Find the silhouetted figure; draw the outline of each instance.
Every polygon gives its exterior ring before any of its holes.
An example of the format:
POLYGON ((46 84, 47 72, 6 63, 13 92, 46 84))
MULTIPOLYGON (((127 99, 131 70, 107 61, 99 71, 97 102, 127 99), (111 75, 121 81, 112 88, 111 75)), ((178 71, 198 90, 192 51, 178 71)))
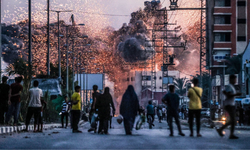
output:
POLYGON ((14 125, 17 125, 18 121, 19 112, 20 110, 21 100, 20 96, 23 89, 23 86, 21 85, 22 79, 22 77, 16 77, 15 79, 15 83, 11 84, 9 94, 9 98, 8 102, 10 106, 8 110, 8 111, 5 122, 8 123, 10 119, 11 116, 14 115, 14 125))
POLYGON ((61 114, 62 112, 61 116, 61 120, 62 128, 64 128, 64 117, 66 120, 65 128, 67 128, 68 124, 69 111, 71 108, 71 106, 69 102, 68 101, 68 97, 66 96, 64 96, 64 101, 62 105, 62 109, 61 114))
POLYGON ((7 112, 8 110, 8 105, 9 93, 10 87, 7 83, 8 77, 4 76, 3 78, 2 76, 2 83, 0 85, 0 124, 4 124, 4 116, 7 112))
POLYGON ((137 113, 139 110, 139 103, 138 98, 134 90, 134 87, 131 85, 129 85, 127 89, 122 98, 122 101, 120 107, 120 114, 123 116, 124 120, 124 126, 126 134, 126 135, 130 135, 132 134, 132 130, 137 113))
POLYGON ((155 112, 153 104, 152 106, 152 101, 150 101, 152 100, 148 101, 147 110, 147 119, 149 122, 149 116, 151 116, 152 120, 151 124, 154 126, 154 120, 155 112))
POLYGON ((89 119, 91 124, 91 128, 87 131, 89 132, 94 131, 96 133, 97 128, 97 124, 98 122, 96 120, 92 119, 93 116, 96 112, 96 104, 98 97, 101 95, 98 91, 97 93, 98 87, 97 85, 93 85, 93 91, 92 95, 93 101, 91 105, 90 113, 88 114, 90 114, 89 119))
POLYGON ((175 121, 175 122, 178 128, 179 134, 179 135, 184 136, 186 135, 182 133, 180 124, 178 111, 179 103, 180 98, 178 94, 175 93, 175 86, 173 85, 171 85, 169 86, 170 92, 165 95, 162 99, 162 102, 166 104, 168 109, 167 108, 168 121, 167 121, 169 125, 170 131, 170 135, 168 136, 173 136, 173 128, 172 123, 174 117, 175 121))
POLYGON ((111 105, 113 110, 115 110, 114 104, 112 98, 111 94, 110 96, 109 88, 107 87, 106 87, 103 94, 99 96, 99 98, 97 100, 96 105, 96 109, 98 109, 99 122, 99 126, 98 133, 103 133, 102 130, 104 130, 104 134, 108 134, 108 122, 110 118, 110 105, 111 105))
POLYGON ((82 133, 82 131, 78 130, 78 124, 80 119, 81 111, 81 100, 80 91, 81 87, 80 86, 76 86, 75 89, 75 91, 71 97, 72 108, 71 109, 72 125, 72 132, 75 133, 82 133))
POLYGON ((33 83, 33 89, 32 87, 29 91, 30 95, 29 94, 30 99, 29 102, 28 109, 26 117, 26 129, 23 131, 28 131, 28 126, 33 115, 34 115, 34 132, 36 132, 39 130, 36 130, 37 125, 39 125, 39 124, 38 120, 40 115, 41 115, 42 104, 41 100, 43 99, 43 91, 39 88, 38 87, 39 83, 36 79, 33 83))
POLYGON ((216 130, 220 136, 224 136, 225 135, 221 132, 228 126, 231 125, 231 127, 229 139, 238 139, 238 137, 234 135, 234 131, 236 120, 235 121, 236 115, 235 117, 236 112, 235 107, 235 96, 240 96, 241 94, 242 93, 237 93, 235 89, 234 85, 236 82, 236 76, 234 75, 230 75, 229 80, 230 84, 226 86, 225 90, 223 92, 224 95, 226 95, 226 98, 224 102, 224 108, 227 112, 229 114, 230 120, 229 122, 228 122, 220 128, 216 130))
POLYGON ((202 93, 202 88, 198 87, 199 81, 197 78, 194 78, 193 81, 194 87, 190 88, 188 92, 188 96, 190 100, 189 103, 189 113, 188 111, 189 121, 190 135, 191 138, 193 135, 193 126, 194 114, 196 118, 197 138, 198 137, 202 137, 202 135, 200 133, 200 121, 202 105, 201 101, 202 93))

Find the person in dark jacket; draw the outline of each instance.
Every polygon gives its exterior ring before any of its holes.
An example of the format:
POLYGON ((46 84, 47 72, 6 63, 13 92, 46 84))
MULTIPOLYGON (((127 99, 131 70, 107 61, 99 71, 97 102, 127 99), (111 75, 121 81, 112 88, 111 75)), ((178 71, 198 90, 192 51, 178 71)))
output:
POLYGON ((139 103, 138 98, 134 90, 134 87, 131 85, 129 85, 127 89, 122 98, 122 101, 120 107, 120 113, 123 117, 124 121, 124 124, 126 135, 130 135, 132 134, 132 130, 137 113, 139 110, 139 103))
POLYGON ((94 131, 94 133, 96 133, 97 127, 97 122, 96 120, 92 120, 93 115, 96 113, 96 104, 98 97, 101 95, 98 91, 97 93, 98 87, 97 85, 93 85, 93 91, 92 95, 93 101, 91 107, 89 118, 91 124, 91 128, 87 131, 89 132, 94 131))
POLYGON ((2 76, 2 83, 0 85, 0 98, 1 96, 0 103, 0 124, 2 124, 3 126, 4 122, 4 117, 6 113, 7 115, 8 109, 8 105, 9 93, 10 87, 7 83, 8 77, 4 76, 3 78, 2 76))
POLYGON ((173 129, 172 122, 173 118, 175 118, 175 122, 177 126, 179 131, 179 135, 184 136, 186 135, 184 134, 183 134, 181 129, 178 113, 179 102, 180 98, 178 94, 175 93, 175 86, 173 85, 171 85, 169 86, 170 92, 165 95, 162 99, 162 102, 166 104, 168 108, 167 113, 168 117, 168 121, 167 121, 169 125, 170 131, 170 135, 168 136, 173 136, 173 129))
POLYGON ((104 130, 104 134, 108 134, 108 123, 110 116, 110 104, 113 110, 115 110, 114 104, 112 98, 112 97, 109 92, 109 88, 107 86, 104 91, 104 94, 100 95, 97 100, 96 105, 97 106, 95 106, 98 111, 99 121, 99 126, 98 133, 103 133, 102 130, 104 130))

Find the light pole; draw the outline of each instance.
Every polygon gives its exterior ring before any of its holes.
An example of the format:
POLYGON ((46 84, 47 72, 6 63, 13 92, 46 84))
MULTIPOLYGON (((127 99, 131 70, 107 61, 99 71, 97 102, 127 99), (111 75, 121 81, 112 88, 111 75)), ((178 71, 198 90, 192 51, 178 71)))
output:
POLYGON ((62 12, 72 12, 72 10, 65 10, 61 11, 55 10, 51 10, 52 12, 56 12, 57 13, 58 25, 58 61, 59 75, 59 79, 61 82, 61 59, 60 44, 60 29, 59 14, 62 12))
POLYGON ((2 49, 1 45, 2 47, 1 42, 2 44, 1 40, 2 42, 1 37, 1 32, 2 34, 1 26, 1 9, 2 11, 1 6, 1 0, 0 1, 0 78, 1 80, 2 68, 2 49))
POLYGON ((49 11, 50 5, 49 7, 50 3, 50 0, 47 0, 47 74, 49 78, 50 74, 50 38, 49 40, 50 35, 49 28, 50 30, 50 25, 49 22, 50 24, 49 17, 49 11))

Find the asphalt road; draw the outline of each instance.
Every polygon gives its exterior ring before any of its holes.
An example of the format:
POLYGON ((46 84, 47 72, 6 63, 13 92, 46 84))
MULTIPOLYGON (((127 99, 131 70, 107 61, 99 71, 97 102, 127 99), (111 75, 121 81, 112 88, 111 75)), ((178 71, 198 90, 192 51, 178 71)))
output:
POLYGON ((126 135, 122 125, 117 124, 114 119, 114 128, 109 130, 110 135, 100 135, 92 133, 88 133, 87 131, 89 124, 87 123, 79 128, 84 132, 82 133, 72 133, 70 129, 55 128, 51 130, 47 130, 42 133, 35 133, 31 132, 25 133, 16 133, 5 135, 0 135, 0 148, 3 149, 250 149, 250 131, 242 130, 236 130, 236 135, 240 137, 240 138, 236 140, 232 140, 228 139, 229 130, 226 130, 226 134, 223 138, 219 137, 215 129, 202 128, 201 133, 204 136, 200 138, 196 137, 189 137, 189 131, 187 126, 182 125, 183 132, 187 135, 184 137, 179 136, 175 125, 174 137, 168 137, 169 133, 166 122, 161 123, 155 122, 155 127, 149 130, 146 124, 143 129, 139 130, 134 130, 131 136, 126 135))

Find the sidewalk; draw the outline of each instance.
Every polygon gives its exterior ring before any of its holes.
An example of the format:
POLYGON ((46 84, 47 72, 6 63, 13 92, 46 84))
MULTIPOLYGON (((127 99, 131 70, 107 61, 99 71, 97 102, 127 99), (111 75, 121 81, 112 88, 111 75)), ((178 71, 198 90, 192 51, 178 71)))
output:
MULTIPOLYGON (((213 121, 213 123, 211 124, 205 123, 201 123, 202 125, 201 126, 209 128, 213 128, 222 126, 223 125, 223 121, 213 121)), ((250 126, 235 126, 235 129, 244 130, 250 130, 250 126)), ((188 125, 188 120, 184 120, 180 119, 181 124, 186 125, 188 125)), ((230 126, 229 127, 230 129, 230 126)))
MULTIPOLYGON (((3 134, 15 132, 19 132, 24 129, 25 129, 25 125, 15 126, 7 126, 3 125, 5 126, 0 126, 0 134, 3 134)), ((61 124, 57 123, 55 124, 45 124, 43 125, 43 129, 46 130, 52 128, 57 128, 61 126, 61 124)), ((29 131, 34 129, 34 125, 29 125, 28 130, 29 131)))

